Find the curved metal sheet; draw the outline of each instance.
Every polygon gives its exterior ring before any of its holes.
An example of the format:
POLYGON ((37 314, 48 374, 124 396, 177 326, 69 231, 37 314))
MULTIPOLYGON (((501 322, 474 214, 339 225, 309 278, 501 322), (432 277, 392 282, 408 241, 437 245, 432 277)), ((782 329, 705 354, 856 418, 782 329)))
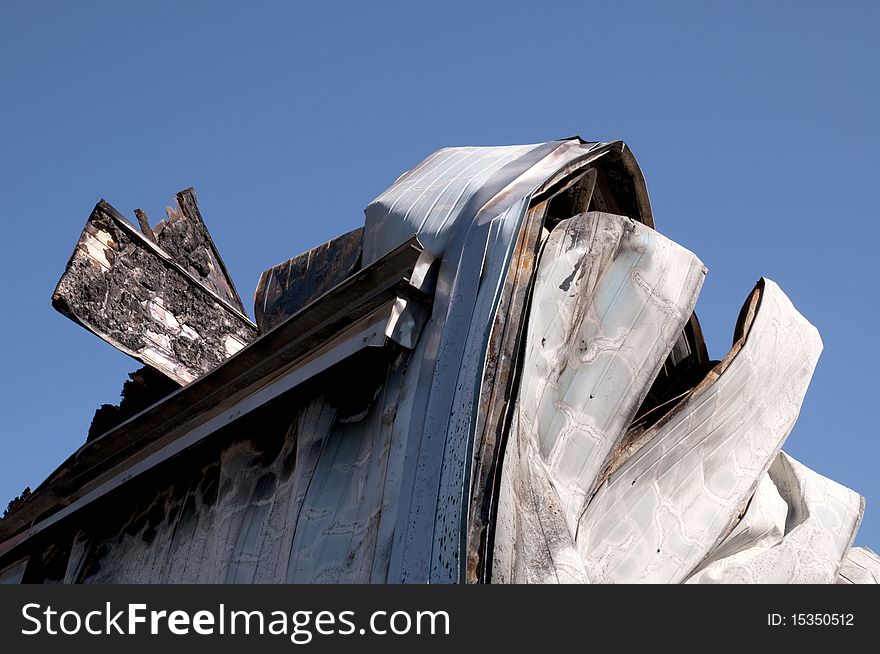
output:
POLYGON ((601 486, 579 522, 578 548, 593 582, 681 583, 727 536, 793 426, 822 347, 818 331, 799 314, 776 284, 766 279, 759 283, 760 298, 731 356, 663 420, 649 430, 642 446, 601 486))
POLYGON ((834 583, 856 533, 863 513, 864 501, 857 493, 809 469, 781 451, 764 476, 743 517, 731 533, 686 583, 834 583))
POLYGON ((880 556, 867 547, 851 547, 848 552, 841 566, 840 572, 836 584, 880 584, 880 556))
POLYGON ((625 217, 593 212, 562 221, 549 236, 541 256, 533 296, 520 391, 503 470, 496 529, 493 580, 506 582, 587 581, 583 567, 577 560, 576 538, 578 523, 598 477, 632 421, 651 384, 692 313, 706 270, 693 254, 645 226, 625 217))

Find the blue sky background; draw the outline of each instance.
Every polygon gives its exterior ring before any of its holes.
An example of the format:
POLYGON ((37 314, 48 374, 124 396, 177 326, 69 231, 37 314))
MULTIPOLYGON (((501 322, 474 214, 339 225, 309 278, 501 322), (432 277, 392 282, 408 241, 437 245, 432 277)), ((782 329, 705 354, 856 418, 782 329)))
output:
POLYGON ((37 484, 82 442, 96 406, 117 401, 122 381, 138 364, 53 311, 49 298, 92 207, 102 196, 127 215, 142 206, 155 223, 177 190, 195 185, 205 219, 248 306, 261 270, 363 223, 362 209, 404 171, 441 146, 538 142, 578 134, 589 140, 626 140, 646 174, 658 229, 698 254, 710 270, 697 308, 713 357, 725 354, 741 303, 760 275, 776 280, 823 336, 825 350, 786 450, 803 463, 863 493, 869 506, 857 542, 880 551, 880 448, 876 434, 878 362, 876 256, 878 119, 879 3, 820 3, 588 3, 301 3, 94 2, 3 2, 0 6, 0 202, 4 240, 0 266, 3 419, 0 423, 0 503, 37 484))

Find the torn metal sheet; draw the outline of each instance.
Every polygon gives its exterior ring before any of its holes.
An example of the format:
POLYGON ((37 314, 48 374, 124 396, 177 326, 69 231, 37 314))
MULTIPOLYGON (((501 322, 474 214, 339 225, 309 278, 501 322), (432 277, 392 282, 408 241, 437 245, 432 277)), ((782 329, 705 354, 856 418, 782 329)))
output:
POLYGON ((542 252, 533 295, 519 397, 509 439, 502 477, 496 528, 493 579, 501 582, 587 581, 583 566, 577 561, 576 540, 579 522, 599 475, 631 423, 648 390, 691 315, 706 271, 700 261, 692 254, 642 224, 620 216, 593 212, 562 221, 551 233, 542 252))
POLYGON ((218 257, 208 256, 204 240, 210 240, 200 218, 193 222, 188 215, 198 216, 194 198, 185 192, 180 195, 189 214, 178 213, 159 234, 158 241, 169 247, 179 237, 181 249, 174 257, 140 233, 106 202, 100 201, 89 218, 67 267, 52 296, 52 303, 57 310, 88 329, 118 349, 159 371, 180 384, 186 384, 212 369, 256 338, 258 330, 241 310, 241 303, 230 284, 223 286, 225 271, 218 257), (185 267, 177 260, 190 256, 199 263, 196 271, 190 272, 195 264, 185 267))
POLYGON ((781 451, 762 479, 743 517, 726 538, 700 566, 698 571, 687 579, 687 583, 800 583, 829 584, 835 582, 842 562, 849 551, 863 514, 864 500, 855 492, 810 470, 781 451))
POLYGON ((681 583, 725 539, 793 426, 822 346, 817 330, 798 313, 775 283, 763 279, 744 306, 733 350, 703 382, 646 433, 618 467, 609 474, 585 510, 578 523, 578 551, 592 582, 681 583))
MULTIPOLYGON (((466 578, 467 518, 470 507, 472 458, 477 420, 472 411, 479 396, 488 344, 513 252, 530 205, 552 189, 567 186, 570 178, 579 178, 588 165, 615 151, 614 144, 585 143, 577 139, 515 148, 457 148, 440 151, 401 178, 366 209, 363 261, 415 232, 430 250, 441 256, 433 313, 414 355, 413 367, 419 369, 419 384, 416 389, 401 494, 410 504, 399 511, 389 577, 409 582, 460 582, 466 578)), ((645 221, 651 218, 645 207, 645 221)))

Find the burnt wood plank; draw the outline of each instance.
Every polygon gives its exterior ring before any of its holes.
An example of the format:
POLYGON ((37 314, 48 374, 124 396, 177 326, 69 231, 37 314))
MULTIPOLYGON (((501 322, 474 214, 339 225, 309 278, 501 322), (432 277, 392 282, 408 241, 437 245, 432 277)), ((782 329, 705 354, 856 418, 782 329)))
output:
POLYGON ((53 294, 52 303, 56 309, 122 351, 161 372, 179 384, 185 384, 204 374, 257 337, 257 329, 242 312, 189 273, 162 248, 158 247, 141 234, 103 199, 96 206, 88 220, 68 265, 53 294))
POLYGON ((268 331, 309 303, 347 278, 359 269, 361 260, 363 228, 359 228, 331 240, 263 272, 259 281, 255 294, 254 314, 261 333, 268 331))
POLYGON ((167 218, 159 223, 152 231, 158 245, 191 275, 223 300, 244 314, 243 304, 225 265, 207 229, 199 209, 194 189, 190 187, 176 194, 176 206, 166 208, 167 218))

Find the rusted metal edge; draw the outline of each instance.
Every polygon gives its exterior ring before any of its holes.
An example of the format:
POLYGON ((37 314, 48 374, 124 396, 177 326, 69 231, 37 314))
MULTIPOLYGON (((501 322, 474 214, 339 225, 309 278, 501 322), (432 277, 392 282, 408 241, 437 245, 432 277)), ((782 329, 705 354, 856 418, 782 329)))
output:
POLYGON ((529 296, 536 267, 537 252, 533 252, 526 241, 537 247, 541 241, 539 236, 550 201, 578 181, 591 169, 601 169, 604 158, 616 156, 631 178, 638 214, 630 217, 652 228, 654 224, 645 180, 636 160, 623 141, 614 141, 586 153, 560 169, 533 194, 527 220, 528 224, 523 226, 516 252, 505 286, 502 302, 508 305, 508 314, 503 317, 496 315, 489 341, 501 350, 495 353, 502 362, 487 361, 483 376, 475 433, 467 522, 464 526, 464 581, 468 583, 486 582, 490 573, 491 555, 494 540, 493 525, 500 465, 503 458, 513 399, 518 389, 519 355, 525 341, 526 321, 530 304, 529 296), (537 228, 538 241, 522 240, 526 232, 532 232, 537 228))
POLYGON ((721 361, 716 364, 694 387, 665 404, 657 407, 653 411, 664 411, 663 415, 648 429, 631 437, 625 437, 615 452, 610 455, 609 460, 590 492, 590 498, 594 497, 603 484, 619 469, 642 447, 649 442, 662 426, 669 422, 672 418, 692 404, 694 400, 723 374, 742 349, 748 338, 752 324, 759 308, 764 287, 764 280, 760 279, 743 304, 735 326, 732 347, 721 361))
POLYGON ((387 306, 390 316, 395 302, 401 297, 413 305, 430 306, 430 289, 417 287, 425 278, 425 269, 431 257, 414 237, 341 283, 228 359, 213 370, 96 439, 82 446, 42 483, 19 509, 0 523, 0 556, 22 540, 14 536, 40 520, 44 520, 76 501, 75 494, 96 480, 119 474, 146 454, 157 451, 185 433, 185 427, 211 419, 253 394, 255 387, 268 384, 289 373, 300 362, 314 356, 342 333, 387 306))
POLYGON ((526 327, 524 317, 531 289, 536 260, 540 249, 542 225, 550 198, 530 207, 511 262, 498 311, 495 317, 490 336, 489 354, 484 369, 475 437, 473 470, 471 476, 471 493, 467 531, 467 553, 465 575, 467 583, 478 583, 486 580, 492 540, 492 523, 494 513, 496 478, 504 450, 503 445, 518 382, 519 363, 526 327))

